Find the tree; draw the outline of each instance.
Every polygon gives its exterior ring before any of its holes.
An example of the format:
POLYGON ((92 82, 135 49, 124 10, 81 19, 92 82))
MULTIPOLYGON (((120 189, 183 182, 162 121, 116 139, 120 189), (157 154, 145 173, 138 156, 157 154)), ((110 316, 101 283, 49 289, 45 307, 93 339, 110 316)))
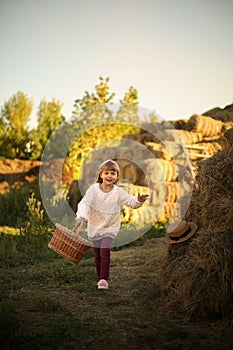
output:
POLYGON ((135 133, 139 129, 134 125, 137 125, 139 119, 137 114, 138 110, 138 97, 137 90, 132 87, 126 92, 123 98, 120 102, 117 112, 114 114, 111 108, 115 94, 110 92, 109 84, 109 78, 100 77, 100 82, 95 87, 95 93, 89 94, 91 93, 86 92, 83 98, 76 100, 74 105, 75 109, 73 113, 74 117, 71 122, 73 133, 77 135, 76 140, 70 148, 68 154, 65 165, 67 171, 73 171, 76 178, 78 177, 80 165, 92 150, 105 142, 121 138, 122 135, 129 133, 135 133))
POLYGON ((33 103, 31 99, 25 94, 20 91, 15 94, 5 103, 1 110, 0 123, 0 133, 1 155, 6 157, 13 158, 24 158, 25 154, 25 146, 28 140, 29 136, 29 132, 27 124, 33 107, 33 103))
POLYGON ((31 159, 40 159, 44 148, 47 142, 53 134, 55 130, 65 119, 61 112, 63 104, 59 101, 54 99, 48 103, 44 98, 40 103, 38 112, 37 117, 38 123, 37 130, 33 130, 32 132, 33 150, 32 154, 31 159))

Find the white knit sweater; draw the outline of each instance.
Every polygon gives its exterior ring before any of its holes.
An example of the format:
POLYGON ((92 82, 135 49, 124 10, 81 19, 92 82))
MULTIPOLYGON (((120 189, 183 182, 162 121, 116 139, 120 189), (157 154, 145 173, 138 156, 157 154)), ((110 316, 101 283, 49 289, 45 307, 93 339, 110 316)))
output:
POLYGON ((120 227, 120 217, 121 207, 124 205, 130 207, 134 209, 138 208, 142 206, 144 202, 138 201, 137 196, 133 196, 129 194, 122 188, 118 186, 114 185, 113 189, 109 192, 105 192, 101 190, 99 183, 95 183, 88 188, 84 196, 78 205, 78 209, 76 215, 77 218, 83 217, 87 222, 88 234, 88 238, 91 240, 97 240, 107 236, 112 238, 116 237, 119 231, 120 227))

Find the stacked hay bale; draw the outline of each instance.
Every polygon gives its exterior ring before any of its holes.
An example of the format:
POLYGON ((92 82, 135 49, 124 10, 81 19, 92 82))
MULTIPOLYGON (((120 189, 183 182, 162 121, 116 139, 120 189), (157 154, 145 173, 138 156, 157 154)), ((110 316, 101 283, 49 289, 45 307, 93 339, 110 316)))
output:
POLYGON ((225 315, 230 312, 232 317, 233 307, 233 197, 233 128, 224 133, 223 142, 223 150, 209 159, 198 162, 198 174, 196 178, 196 186, 189 209, 184 218, 188 221, 193 221, 198 225, 198 229, 193 237, 185 242, 177 244, 170 244, 168 247, 168 252, 165 260, 161 266, 161 289, 167 311, 173 313, 181 313, 187 318, 194 316, 198 317, 212 314, 225 315))
POLYGON ((143 207, 138 210, 125 209, 124 214, 125 220, 136 220, 139 215, 139 220, 143 225, 146 220, 153 221, 167 221, 175 207, 179 212, 179 207, 176 202, 179 194, 182 189, 179 183, 177 167, 180 172, 180 167, 174 159, 175 156, 184 153, 183 145, 191 162, 193 174, 197 175, 197 166, 199 162, 212 156, 222 149, 222 131, 229 128, 229 123, 206 116, 200 115, 193 115, 189 119, 178 121, 155 123, 143 123, 140 130, 137 134, 127 134, 122 137, 119 146, 113 147, 105 147, 91 151, 91 161, 83 165, 82 174, 82 179, 87 187, 95 181, 95 173, 100 163, 104 160, 111 158, 117 160, 121 169, 121 179, 127 180, 133 189, 126 188, 127 191, 131 190, 134 195, 138 194, 139 187, 142 193, 146 193, 150 192, 150 199, 143 207), (175 130, 171 125, 175 126, 175 130))

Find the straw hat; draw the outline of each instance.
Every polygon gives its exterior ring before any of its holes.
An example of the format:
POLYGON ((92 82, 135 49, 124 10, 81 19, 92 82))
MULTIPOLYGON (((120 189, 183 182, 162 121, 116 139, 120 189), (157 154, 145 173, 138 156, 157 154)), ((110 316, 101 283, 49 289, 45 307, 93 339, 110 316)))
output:
POLYGON ((176 222, 169 226, 167 230, 167 234, 165 237, 165 243, 174 244, 180 243, 185 241, 192 237, 197 229, 197 225, 193 222, 187 222, 184 220, 183 219, 180 223, 176 222))

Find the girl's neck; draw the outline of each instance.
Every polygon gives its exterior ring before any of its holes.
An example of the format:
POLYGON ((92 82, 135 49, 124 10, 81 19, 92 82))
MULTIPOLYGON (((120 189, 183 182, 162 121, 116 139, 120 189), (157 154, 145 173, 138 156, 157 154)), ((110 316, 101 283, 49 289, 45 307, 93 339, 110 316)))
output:
POLYGON ((100 187, 102 191, 107 192, 109 192, 113 189, 114 185, 115 184, 107 185, 103 183, 100 183, 100 187))

